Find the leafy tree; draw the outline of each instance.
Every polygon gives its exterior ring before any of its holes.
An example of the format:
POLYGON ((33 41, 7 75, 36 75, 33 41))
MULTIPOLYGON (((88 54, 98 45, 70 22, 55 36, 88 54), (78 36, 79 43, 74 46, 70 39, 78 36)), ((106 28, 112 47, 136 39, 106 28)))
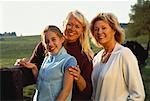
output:
POLYGON ((150 1, 143 1, 143 3, 141 4, 136 4, 132 6, 131 14, 129 14, 130 18, 130 21, 127 27, 127 31, 128 35, 133 37, 137 37, 141 35, 147 35, 149 38, 150 40, 150 1))

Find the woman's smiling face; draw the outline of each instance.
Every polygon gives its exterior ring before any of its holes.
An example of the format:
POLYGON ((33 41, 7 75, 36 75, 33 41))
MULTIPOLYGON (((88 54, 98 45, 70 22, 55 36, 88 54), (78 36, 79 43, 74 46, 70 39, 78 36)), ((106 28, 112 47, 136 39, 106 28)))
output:
POLYGON ((94 33, 93 34, 97 42, 101 44, 102 45, 104 45, 112 41, 113 39, 114 41, 114 38, 115 32, 107 22, 102 20, 99 20, 95 22, 94 27, 94 32, 93 30, 94 33))
POLYGON ((66 39, 66 41, 71 42, 75 42, 80 36, 83 32, 83 26, 73 15, 69 17, 71 18, 68 19, 67 25, 66 23, 66 28, 64 32, 64 35, 66 39))

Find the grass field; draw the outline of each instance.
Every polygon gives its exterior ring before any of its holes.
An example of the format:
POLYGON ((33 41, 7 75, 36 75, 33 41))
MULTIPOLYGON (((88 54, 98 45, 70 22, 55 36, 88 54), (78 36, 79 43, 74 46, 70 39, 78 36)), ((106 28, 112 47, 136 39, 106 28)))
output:
MULTIPOLYGON (((20 37, 0 37, 0 68, 3 68, 8 67, 12 68, 14 64, 16 59, 19 58, 25 57, 29 58, 31 56, 32 52, 36 45, 40 40, 40 36, 27 36, 23 37, 24 36, 20 37)), ((143 78, 146 95, 146 97, 145 101, 149 101, 150 97, 150 59, 149 57, 146 61, 146 64, 143 69, 142 67, 141 73, 143 78)), ((30 85, 32 86, 25 87, 24 90, 24 95, 27 100, 31 100, 32 95, 33 97, 33 93, 34 91, 35 85, 30 85), (30 99, 27 99, 28 98, 30 99)), ((142 37, 134 38, 134 40, 138 39, 141 44, 142 42, 142 45, 146 46, 147 38, 147 36, 142 37)), ((98 51, 99 51, 99 49, 94 47, 92 43, 92 48, 95 53, 98 51)))
POLYGON ((31 55, 33 50, 37 43, 40 39, 40 36, 28 36, 24 37, 0 37, 0 68, 5 67, 12 67, 14 63, 17 58, 28 57, 28 59, 31 55))

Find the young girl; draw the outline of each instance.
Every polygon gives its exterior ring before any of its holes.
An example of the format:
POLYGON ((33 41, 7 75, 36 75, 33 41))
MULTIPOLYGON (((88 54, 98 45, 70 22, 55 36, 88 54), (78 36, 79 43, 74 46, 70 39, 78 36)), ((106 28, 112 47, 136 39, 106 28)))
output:
POLYGON ((21 60, 19 63, 20 64, 24 66, 24 67, 31 68, 34 75, 37 80, 37 89, 33 100, 44 101, 53 101, 60 100, 64 101, 65 100, 69 101, 71 100, 73 81, 73 76, 69 73, 68 68, 77 65, 76 59, 72 56, 68 54, 63 46, 64 40, 65 40, 62 33, 61 32, 58 27, 54 26, 47 26, 41 35, 41 38, 44 45, 46 49, 45 55, 46 53, 46 55, 39 71, 39 73, 37 67, 35 64, 21 60))

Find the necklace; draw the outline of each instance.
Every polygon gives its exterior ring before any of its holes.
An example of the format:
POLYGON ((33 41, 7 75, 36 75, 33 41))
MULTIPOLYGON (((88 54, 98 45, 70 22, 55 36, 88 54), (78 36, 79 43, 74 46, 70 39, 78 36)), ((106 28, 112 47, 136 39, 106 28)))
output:
POLYGON ((102 63, 106 63, 108 60, 112 52, 108 53, 109 52, 103 52, 101 60, 102 63))

